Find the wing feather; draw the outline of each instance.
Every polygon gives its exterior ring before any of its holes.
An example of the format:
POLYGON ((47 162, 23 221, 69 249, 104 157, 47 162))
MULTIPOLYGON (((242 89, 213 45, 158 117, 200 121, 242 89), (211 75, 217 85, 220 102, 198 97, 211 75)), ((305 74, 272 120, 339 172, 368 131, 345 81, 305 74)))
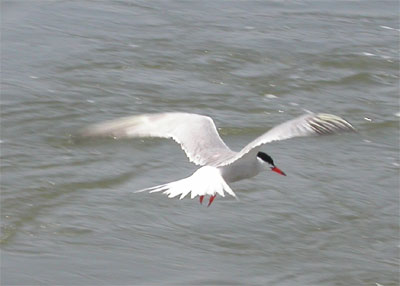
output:
POLYGON ((118 138, 152 137, 167 138, 171 138, 181 145, 190 161, 200 166, 207 165, 211 165, 216 161, 220 161, 222 157, 226 158, 231 157, 234 153, 221 139, 214 123, 210 117, 196 114, 186 113, 159 113, 157 114, 146 114, 122 118, 93 125, 86 128, 81 132, 82 136, 87 137, 102 136, 118 138))
POLYGON ((318 113, 320 114, 309 113, 288 121, 281 124, 271 129, 247 145, 239 152, 234 155, 230 158, 218 164, 218 166, 226 166, 248 156, 255 156, 262 145, 275 141, 284 140, 296 137, 319 135, 328 135, 342 132, 355 131, 354 127, 348 122, 342 118, 331 114, 318 113))

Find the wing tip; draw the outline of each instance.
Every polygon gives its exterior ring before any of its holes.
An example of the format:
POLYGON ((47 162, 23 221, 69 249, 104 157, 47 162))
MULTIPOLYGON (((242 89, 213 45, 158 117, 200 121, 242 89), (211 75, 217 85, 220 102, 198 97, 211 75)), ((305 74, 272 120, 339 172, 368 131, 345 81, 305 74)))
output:
POLYGON ((324 113, 319 113, 311 116, 308 123, 314 132, 321 135, 336 133, 343 132, 358 132, 351 123, 341 117, 332 114, 324 113))

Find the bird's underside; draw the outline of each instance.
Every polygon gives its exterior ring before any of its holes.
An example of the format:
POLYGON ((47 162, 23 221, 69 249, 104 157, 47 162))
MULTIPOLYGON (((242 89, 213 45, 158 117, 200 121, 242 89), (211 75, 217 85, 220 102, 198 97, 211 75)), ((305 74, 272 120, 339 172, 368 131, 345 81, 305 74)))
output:
POLYGON ((225 197, 225 192, 235 197, 236 196, 227 183, 223 175, 234 166, 238 167, 257 164, 257 154, 262 146, 267 143, 296 137, 318 135, 326 135, 354 130, 351 124, 345 120, 337 116, 329 114, 306 114, 281 124, 271 129, 245 146, 240 152, 233 152, 223 141, 220 137, 212 119, 206 116, 188 113, 161 113, 157 114, 145 114, 122 118, 90 126, 84 129, 80 134, 85 137, 93 137, 104 136, 116 138, 154 137, 170 138, 179 143, 191 162, 202 167, 189 177, 173 182, 145 189, 138 191, 162 192, 171 198, 179 196, 181 200, 190 193, 192 199, 199 196, 201 204, 205 195, 210 197, 209 206, 217 194, 225 197))

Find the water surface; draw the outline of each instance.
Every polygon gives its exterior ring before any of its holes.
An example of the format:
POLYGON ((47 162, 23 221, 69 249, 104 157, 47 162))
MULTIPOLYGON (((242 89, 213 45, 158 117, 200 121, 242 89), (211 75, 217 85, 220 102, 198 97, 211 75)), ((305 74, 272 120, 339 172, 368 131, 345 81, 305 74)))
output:
POLYGON ((1 12, 2 53, 1 116, 1 285, 393 285, 399 285, 399 105, 399 22, 397 1, 311 1, 3 1, 1 12), (72 134, 88 124, 108 119, 147 112, 182 111, 201 113, 213 117, 223 138, 235 151, 273 126, 301 114, 307 110, 337 114, 353 123, 359 133, 317 138, 301 138, 268 145, 263 149, 288 176, 283 177, 270 172, 232 185, 240 200, 217 198, 211 207, 200 206, 197 200, 171 200, 159 194, 133 194, 134 190, 186 177, 196 170, 176 144, 162 140, 74 140, 72 134))

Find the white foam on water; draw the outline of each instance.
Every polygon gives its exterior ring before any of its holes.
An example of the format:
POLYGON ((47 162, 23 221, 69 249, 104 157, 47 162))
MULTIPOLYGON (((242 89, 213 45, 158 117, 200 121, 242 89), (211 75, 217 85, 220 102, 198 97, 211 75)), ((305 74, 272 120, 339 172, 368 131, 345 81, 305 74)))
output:
POLYGON ((388 26, 381 26, 383 25, 379 26, 379 27, 384 29, 391 30, 400 31, 400 29, 393 28, 388 26))
POLYGON ((376 55, 371 53, 365 52, 361 53, 366 56, 374 56, 376 55))

